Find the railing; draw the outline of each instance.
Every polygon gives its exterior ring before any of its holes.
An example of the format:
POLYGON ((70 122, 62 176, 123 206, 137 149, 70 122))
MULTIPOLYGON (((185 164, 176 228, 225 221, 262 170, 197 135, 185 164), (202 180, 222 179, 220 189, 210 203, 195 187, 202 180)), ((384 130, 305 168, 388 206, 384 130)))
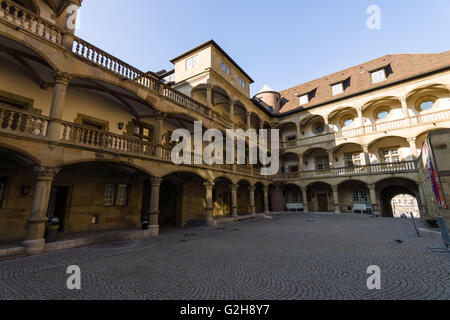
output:
POLYGON ((34 137, 45 137, 47 132, 47 127, 50 120, 46 117, 42 116, 20 110, 6 107, 0 105, 0 132, 10 133, 19 135, 23 136, 34 137))
POLYGON ((185 106, 191 109, 204 115, 209 116, 209 109, 205 106, 197 101, 173 89, 166 85, 164 85, 163 94, 163 96, 175 102, 185 106))
POLYGON ((121 77, 121 78, 129 80, 139 84, 155 92, 158 92, 159 81, 147 75, 143 72, 135 68, 121 60, 113 56, 91 44, 77 37, 75 37, 72 50, 73 53, 81 57, 85 60, 87 60, 121 77))
POLYGON ((8 0, 0 0, 0 19, 7 21, 45 40, 58 45, 62 45, 62 39, 64 31, 57 27, 53 24, 42 19, 36 16, 31 12, 24 8, 8 0))
POLYGON ((212 111, 212 115, 213 119, 221 123, 226 127, 228 128, 232 128, 233 126, 233 121, 230 119, 228 119, 223 116, 219 113, 215 111, 212 111))
POLYGON ((63 128, 60 137, 60 141, 72 144, 86 146, 92 148, 96 148, 107 151, 111 151, 124 153, 128 153, 140 156, 154 156, 154 149, 152 144, 140 140, 140 139, 114 134, 104 131, 88 128, 68 122, 61 122, 63 128))
POLYGON ((317 170, 297 172, 280 173, 275 179, 307 179, 316 178, 339 177, 359 176, 375 174, 387 174, 404 173, 417 171, 417 161, 404 161, 405 162, 375 164, 368 166, 334 168, 323 170, 317 170))

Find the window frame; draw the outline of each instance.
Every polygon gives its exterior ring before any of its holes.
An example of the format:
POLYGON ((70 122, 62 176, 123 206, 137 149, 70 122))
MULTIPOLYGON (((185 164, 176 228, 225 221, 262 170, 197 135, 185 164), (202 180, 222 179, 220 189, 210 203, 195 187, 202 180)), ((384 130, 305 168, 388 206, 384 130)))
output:
POLYGON ((299 106, 301 106, 305 105, 309 103, 309 96, 308 94, 304 94, 304 95, 299 96, 299 106), (302 98, 306 99, 306 102, 302 103, 302 98))
POLYGON ((129 206, 129 202, 130 194, 131 187, 130 184, 122 183, 106 183, 104 186, 104 198, 103 202, 105 207, 124 207, 129 206), (120 187, 125 187, 126 192, 125 193, 125 198, 124 202, 120 201, 119 203, 119 191, 120 187), (107 187, 109 186, 113 186, 112 191, 112 198, 109 198, 110 202, 106 203, 107 187))
POLYGON ((375 70, 371 72, 371 75, 372 83, 379 83, 384 81, 387 80, 386 72, 385 68, 380 69, 376 70, 375 70), (379 75, 382 74, 382 80, 381 78, 377 79, 374 77, 377 75, 379 75))

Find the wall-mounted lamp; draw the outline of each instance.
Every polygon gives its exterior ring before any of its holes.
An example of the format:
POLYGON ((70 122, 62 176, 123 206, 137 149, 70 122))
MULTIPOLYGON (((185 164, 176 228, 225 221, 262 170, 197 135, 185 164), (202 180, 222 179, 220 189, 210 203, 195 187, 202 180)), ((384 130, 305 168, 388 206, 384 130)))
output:
POLYGON ((27 185, 25 186, 23 186, 21 192, 23 196, 27 196, 30 192, 31 191, 31 187, 27 185))
POLYGON ((125 123, 122 122, 118 123, 118 127, 120 131, 121 130, 124 128, 124 124, 125 123))

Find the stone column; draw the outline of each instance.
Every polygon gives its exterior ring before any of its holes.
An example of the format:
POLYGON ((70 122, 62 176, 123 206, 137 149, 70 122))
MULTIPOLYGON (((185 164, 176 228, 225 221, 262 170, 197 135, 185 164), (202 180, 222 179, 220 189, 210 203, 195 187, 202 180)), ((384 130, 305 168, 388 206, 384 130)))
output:
POLYGON ((308 205, 307 192, 307 187, 301 187, 302 195, 303 204, 304 208, 304 213, 308 213, 309 211, 308 205))
POLYGON ((360 121, 361 133, 363 136, 365 133, 365 129, 364 120, 363 116, 362 109, 359 109, 358 107, 357 111, 359 120, 360 121))
POLYGON ((264 187, 264 213, 266 214, 270 214, 269 203, 269 187, 264 187))
POLYGON ((371 203, 373 210, 373 214, 378 215, 380 215, 379 208, 379 206, 376 193, 376 187, 374 184, 370 184, 369 187, 371 202, 371 203))
POLYGON ((252 185, 250 185, 249 189, 250 195, 249 199, 250 205, 250 214, 252 215, 256 215, 255 204, 255 199, 254 192, 256 188, 252 185))
POLYGON ((22 243, 27 254, 39 254, 43 252, 45 247, 45 241, 44 237, 46 224, 48 220, 47 213, 52 183, 59 170, 58 168, 44 167, 36 167, 34 171, 37 177, 37 180, 32 205, 32 209, 30 217, 28 221, 26 240, 22 243))
POLYGON ((330 133, 329 121, 328 117, 324 117, 325 129, 324 127, 325 131, 326 134, 330 133))
MULTIPOLYGON (((156 155, 158 157, 162 157, 163 134, 163 128, 165 116, 165 114, 160 112, 156 116, 154 138, 154 143, 156 155)), ((171 137, 168 137, 169 143, 171 137)))
POLYGON ((297 136, 297 140, 300 140, 301 138, 301 124, 299 121, 297 124, 296 122, 297 136))
POLYGON ((304 155, 302 154, 298 154, 299 162, 299 172, 303 172, 304 170, 304 155))
POLYGON ((406 96, 403 96, 399 98, 402 106, 402 111, 403 109, 404 116, 407 121, 407 125, 410 126, 411 126, 411 119, 409 114, 409 110, 406 99, 406 96))
POLYGON ((371 165, 369 149, 369 146, 367 145, 362 145, 363 150, 364 154, 364 163, 366 167, 367 173, 371 173, 372 170, 371 165))
POLYGON ((230 111, 229 109, 230 118, 233 122, 234 125, 234 106, 235 102, 234 101, 230 101, 230 111))
POLYGON ((67 15, 65 29, 67 30, 64 34, 62 38, 62 46, 69 50, 72 50, 74 40, 74 36, 76 24, 76 16, 74 16, 78 10, 81 5, 82 0, 69 0, 69 4, 68 8, 74 6, 75 4, 76 8, 76 11, 70 13, 70 15, 67 15))
POLYGON ((247 126, 247 130, 251 128, 251 114, 252 113, 248 112, 246 114, 247 120, 246 118, 247 126))
POLYGON ((159 225, 159 215, 160 211, 159 206, 160 190, 160 186, 163 180, 162 178, 158 177, 152 177, 151 180, 151 196, 149 218, 149 225, 152 227, 158 227, 159 225))
POLYGON ((208 181, 204 183, 206 191, 206 222, 207 226, 212 226, 214 225, 213 214, 213 192, 214 182, 210 182, 208 181))
POLYGON ((61 128, 61 124, 56 120, 61 120, 63 115, 63 111, 64 103, 68 86, 71 79, 71 76, 63 72, 58 71, 54 73, 55 85, 53 92, 52 105, 51 103, 50 115, 49 115, 52 120, 48 123, 47 136, 52 140, 58 140, 60 136, 61 128))
POLYGON ((410 145, 410 147, 412 154, 413 159, 415 162, 418 158, 418 151, 416 143, 416 138, 409 138, 408 141, 410 145))
POLYGON ((237 193, 238 185, 236 184, 231 184, 230 189, 231 187, 231 212, 233 217, 238 217, 238 210, 237 197, 237 193))
POLYGON ((334 154, 333 150, 329 150, 328 153, 329 163, 330 169, 334 168, 334 154))
POLYGON ((335 211, 336 214, 340 214, 341 213, 340 206, 339 195, 338 190, 339 192, 338 186, 334 186, 332 187, 333 191, 333 197, 334 201, 335 211))
POLYGON ((213 103, 212 99, 213 99, 212 89, 211 85, 208 84, 206 90, 206 105, 209 110, 209 116, 212 116, 213 103))

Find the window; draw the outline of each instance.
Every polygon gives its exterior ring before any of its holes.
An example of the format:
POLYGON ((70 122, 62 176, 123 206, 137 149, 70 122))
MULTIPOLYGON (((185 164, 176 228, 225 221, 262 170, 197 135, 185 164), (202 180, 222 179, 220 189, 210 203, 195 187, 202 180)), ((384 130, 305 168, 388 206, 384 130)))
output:
POLYGON ((128 196, 129 186, 125 184, 106 184, 105 186, 104 201, 104 205, 107 206, 124 206, 128 205, 128 196))
POLYGON ((186 60, 186 69, 189 70, 198 66, 198 56, 193 56, 195 57, 192 57, 186 60))
POLYGON ((319 124, 315 126, 314 129, 317 134, 320 134, 324 132, 325 130, 325 128, 323 124, 319 124))
POLYGON ((385 69, 380 69, 382 70, 375 71, 371 73, 372 78, 372 82, 374 83, 381 82, 385 80, 386 80, 386 76, 385 69))
POLYGON ((299 191, 291 191, 291 190, 287 192, 287 203, 300 203, 301 199, 301 195, 299 191))
POLYGON ((246 83, 245 80, 244 80, 239 77, 238 79, 239 87, 240 85, 243 89, 244 88, 246 87, 246 83))
POLYGON ((222 62, 222 70, 228 74, 229 76, 230 74, 230 67, 224 62, 222 62))
POLYGON ((135 121, 133 124, 133 135, 140 138, 140 139, 148 141, 152 141, 153 139, 153 128, 154 127, 149 124, 147 124, 135 121))
POLYGON ((332 91, 333 95, 337 95, 341 93, 343 93, 344 89, 343 87, 343 83, 338 83, 340 84, 336 84, 332 86, 332 91))
POLYGON ((301 105, 305 105, 309 103, 309 98, 307 94, 305 95, 303 95, 299 97, 299 104, 301 105))
POLYGON ((116 205, 119 206, 126 206, 128 201, 128 186, 126 185, 121 184, 117 186, 117 196, 116 205))
POLYGON ((354 203, 367 203, 368 201, 368 195, 366 191, 364 190, 358 190, 353 192, 353 199, 354 203))
POLYGON ((429 100, 425 101, 424 100, 421 104, 420 102, 420 110, 422 111, 426 111, 431 110, 434 106, 434 102, 429 100))
POLYGON ((269 112, 273 113, 274 112, 274 108, 273 107, 269 107, 269 112))
POLYGON ((356 166, 361 166, 361 155, 358 153, 346 153, 344 156, 347 169, 348 168, 352 168, 356 166))
POLYGON ((317 170, 321 171, 322 170, 328 170, 330 169, 329 158, 327 157, 318 157, 320 158, 316 158, 317 170))
POLYGON ((384 163, 393 163, 400 162, 400 159, 399 152, 397 149, 393 149, 391 150, 382 150, 382 159, 384 163))
POLYGON ((105 186, 104 201, 104 205, 107 206, 113 206, 114 204, 115 186, 114 184, 106 184, 105 186))
POLYGON ((389 115, 389 111, 385 110, 381 110, 383 111, 379 111, 377 115, 377 118, 380 120, 386 119, 389 115))
POLYGON ((346 118, 345 118, 343 123, 345 128, 346 127, 347 127, 352 125, 354 121, 354 119, 350 117, 346 118))

